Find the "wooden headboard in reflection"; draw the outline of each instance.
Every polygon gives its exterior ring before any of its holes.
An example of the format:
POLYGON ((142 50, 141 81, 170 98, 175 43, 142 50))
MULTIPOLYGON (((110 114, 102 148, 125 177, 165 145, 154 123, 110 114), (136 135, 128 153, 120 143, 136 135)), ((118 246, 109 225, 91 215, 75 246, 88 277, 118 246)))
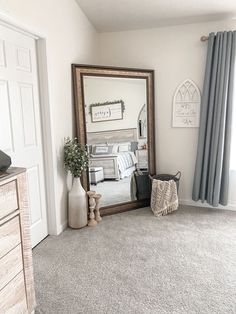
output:
POLYGON ((87 144, 92 145, 90 144, 110 143, 132 142, 136 142, 137 140, 137 129, 135 128, 131 128, 129 129, 111 130, 107 131, 93 132, 87 132, 87 144))

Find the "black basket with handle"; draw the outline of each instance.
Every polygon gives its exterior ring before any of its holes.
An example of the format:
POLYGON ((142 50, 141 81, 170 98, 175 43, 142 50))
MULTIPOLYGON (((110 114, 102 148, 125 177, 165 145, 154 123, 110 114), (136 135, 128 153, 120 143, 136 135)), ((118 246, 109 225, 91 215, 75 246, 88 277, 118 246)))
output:
POLYGON ((176 184, 177 190, 178 192, 179 188, 179 182, 181 177, 181 173, 179 170, 175 175, 167 174, 161 174, 150 176, 151 180, 156 179, 156 180, 167 181, 174 180, 176 184))

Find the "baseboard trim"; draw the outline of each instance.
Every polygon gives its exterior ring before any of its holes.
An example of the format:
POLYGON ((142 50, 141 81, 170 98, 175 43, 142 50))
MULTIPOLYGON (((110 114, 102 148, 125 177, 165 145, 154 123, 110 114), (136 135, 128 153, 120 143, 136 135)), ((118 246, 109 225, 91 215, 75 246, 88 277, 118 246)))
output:
POLYGON ((179 204, 182 205, 191 206, 195 206, 205 208, 210 208, 214 209, 227 210, 236 211, 236 202, 231 202, 226 206, 218 205, 220 206, 214 207, 212 206, 207 203, 203 203, 200 201, 195 202, 195 201, 188 199, 179 199, 179 204))
POLYGON ((60 225, 57 230, 57 235, 61 234, 67 227, 68 225, 68 221, 67 220, 65 221, 61 224, 60 225))

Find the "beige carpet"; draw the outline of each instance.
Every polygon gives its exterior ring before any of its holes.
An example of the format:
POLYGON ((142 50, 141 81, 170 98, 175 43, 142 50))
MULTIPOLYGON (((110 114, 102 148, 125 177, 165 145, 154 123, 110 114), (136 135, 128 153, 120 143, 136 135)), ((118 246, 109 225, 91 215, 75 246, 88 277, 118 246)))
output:
POLYGON ((194 208, 184 208, 168 216, 157 218, 152 215, 151 210, 147 208, 116 215, 105 217, 101 224, 95 228, 85 228, 78 231, 68 229, 58 237, 49 237, 34 249, 33 255, 34 260, 36 295, 38 305, 36 313, 55 314, 158 314, 236 314, 236 212, 211 210, 194 208))

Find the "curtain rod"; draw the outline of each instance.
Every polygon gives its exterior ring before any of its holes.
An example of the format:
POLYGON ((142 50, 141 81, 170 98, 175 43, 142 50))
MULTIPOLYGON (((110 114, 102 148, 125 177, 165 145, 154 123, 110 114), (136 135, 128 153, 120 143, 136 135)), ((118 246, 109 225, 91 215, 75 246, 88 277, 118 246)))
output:
POLYGON ((208 40, 210 38, 207 36, 201 36, 201 38, 200 38, 202 42, 204 42, 208 40))

